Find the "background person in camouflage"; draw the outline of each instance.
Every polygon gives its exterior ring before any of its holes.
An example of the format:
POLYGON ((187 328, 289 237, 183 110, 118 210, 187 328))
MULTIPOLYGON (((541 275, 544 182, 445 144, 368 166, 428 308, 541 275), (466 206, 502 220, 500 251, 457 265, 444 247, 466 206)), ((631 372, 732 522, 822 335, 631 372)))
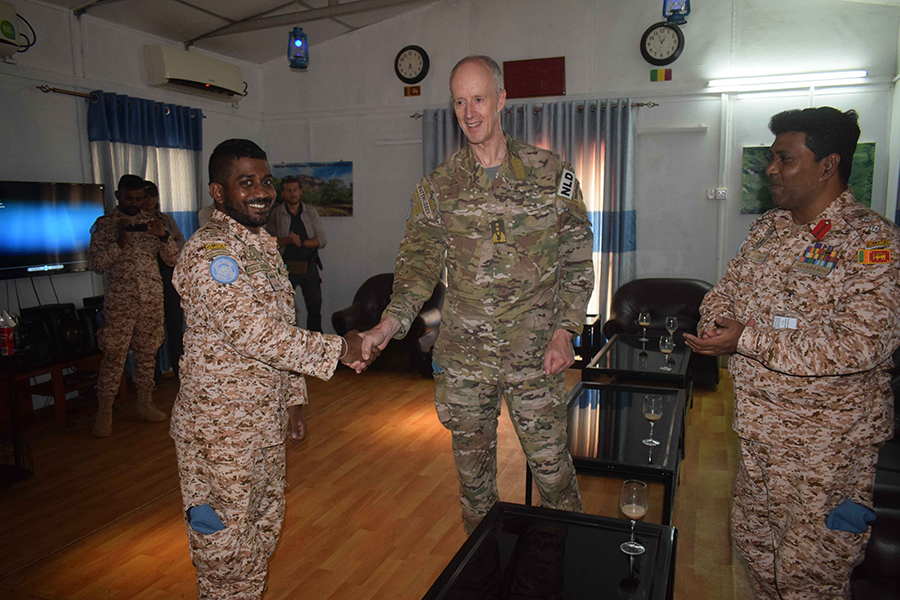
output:
POLYGON ((504 134, 499 123, 506 97, 498 64, 486 57, 475 56, 460 60, 451 73, 450 85, 457 118, 470 143, 419 183, 413 195, 407 228, 396 262, 392 300, 377 326, 364 334, 363 356, 372 348, 384 348, 391 337, 403 337, 446 266, 449 287, 442 312, 442 328, 435 347, 436 406, 440 422, 451 431, 459 481, 464 527, 469 534, 498 498, 496 476, 497 419, 503 397, 539 489, 544 506, 575 511, 583 510, 571 458, 567 450, 566 392, 562 372, 574 363, 571 336, 582 329, 585 309, 593 285, 592 234, 577 178, 570 167, 553 153, 512 140, 504 134))
POLYGON ((849 576, 854 565, 863 560, 874 484, 874 467, 879 447, 892 436, 893 402, 887 370, 892 366, 891 354, 900 343, 900 293, 897 262, 900 240, 897 227, 855 201, 847 183, 859 131, 856 114, 826 107, 776 114, 768 124, 776 138, 770 150, 769 185, 776 208, 757 219, 723 279, 708 293, 701 307, 700 337, 685 336, 694 351, 711 355, 730 354, 729 369, 734 379, 736 401, 733 425, 741 441, 741 461, 735 486, 731 526, 734 542, 749 568, 751 583, 758 598, 799 599, 850 598, 849 576), (851 523, 841 531, 838 516, 851 523))
POLYGON ((158 422, 166 419, 166 415, 153 406, 152 401, 155 355, 164 338, 163 286, 157 262, 158 255, 169 265, 175 265, 179 249, 160 219, 142 212, 145 181, 136 175, 125 175, 120 178, 115 194, 119 204, 115 210, 97 219, 91 230, 89 265, 94 272, 107 275, 104 299, 104 326, 98 331, 98 345, 104 354, 97 381, 98 410, 93 432, 97 438, 111 435, 112 409, 129 348, 133 351, 135 362, 133 376, 138 398, 137 416, 147 421, 158 422))
POLYGON ((360 334, 350 331, 344 339, 296 328, 292 289, 274 239, 262 229, 274 205, 275 193, 266 154, 252 141, 230 139, 218 145, 209 162, 210 193, 216 204, 210 221, 189 238, 175 271, 174 284, 182 299, 187 323, 180 385, 169 430, 175 441, 186 528, 201 598, 258 599, 264 593, 268 559, 275 548, 284 515, 285 437, 300 442, 307 433, 301 405, 307 402, 304 374, 330 379, 339 358, 363 369, 360 334))

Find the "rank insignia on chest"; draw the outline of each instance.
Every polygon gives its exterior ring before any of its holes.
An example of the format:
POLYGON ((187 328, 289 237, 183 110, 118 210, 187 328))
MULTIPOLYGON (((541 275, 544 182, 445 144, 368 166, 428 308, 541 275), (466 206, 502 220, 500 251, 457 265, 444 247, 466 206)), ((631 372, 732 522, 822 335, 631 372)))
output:
POLYGON ((837 252, 832 245, 828 245, 820 243, 816 243, 807 247, 794 263, 792 268, 806 272, 822 276, 827 276, 832 272, 837 262, 837 252))
POLYGON ((492 239, 493 243, 506 243, 507 239, 505 233, 505 226, 503 220, 499 220, 491 223, 491 227, 492 239))
POLYGON ((858 262, 861 264, 887 264, 891 262, 891 249, 860 249, 858 252, 858 262))

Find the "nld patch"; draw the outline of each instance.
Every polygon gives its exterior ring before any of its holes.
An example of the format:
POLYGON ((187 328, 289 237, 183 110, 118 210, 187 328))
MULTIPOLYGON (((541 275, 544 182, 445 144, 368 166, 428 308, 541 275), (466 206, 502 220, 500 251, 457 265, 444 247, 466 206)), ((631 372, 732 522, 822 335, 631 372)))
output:
POLYGON ((557 194, 559 196, 567 199, 572 200, 575 194, 576 179, 574 173, 567 169, 563 169, 557 194))

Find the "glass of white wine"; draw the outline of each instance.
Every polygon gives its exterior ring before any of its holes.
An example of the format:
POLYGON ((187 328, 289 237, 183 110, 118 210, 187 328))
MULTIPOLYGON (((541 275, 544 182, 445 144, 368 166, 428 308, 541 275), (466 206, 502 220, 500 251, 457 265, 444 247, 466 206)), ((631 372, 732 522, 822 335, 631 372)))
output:
POLYGON ((638 316, 638 323, 643 329, 643 334, 639 341, 645 342, 649 340, 646 336, 646 330, 650 323, 650 312, 641 312, 638 316))
POLYGON ((634 540, 634 530, 636 522, 644 517, 648 509, 647 483, 635 480, 627 480, 623 484, 620 500, 620 508, 624 515, 631 520, 631 536, 629 541, 623 542, 620 546, 621 551, 632 556, 641 554, 645 552, 644 546, 634 540))
POLYGON ((656 446, 661 443, 657 440, 653 439, 653 427, 656 421, 660 419, 662 415, 663 407, 662 396, 657 394, 649 394, 645 396, 643 404, 643 415, 650 423, 650 431, 649 438, 642 440, 642 443, 648 446, 656 446))
POLYGON ((672 336, 662 336, 660 339, 659 346, 660 350, 665 356, 665 364, 659 369, 667 372, 672 371, 672 367, 669 364, 669 355, 673 352, 674 346, 674 340, 672 336))
POLYGON ((677 317, 673 316, 668 316, 670 317, 666 317, 665 323, 665 327, 669 334, 673 336, 678 327, 678 321, 677 317))

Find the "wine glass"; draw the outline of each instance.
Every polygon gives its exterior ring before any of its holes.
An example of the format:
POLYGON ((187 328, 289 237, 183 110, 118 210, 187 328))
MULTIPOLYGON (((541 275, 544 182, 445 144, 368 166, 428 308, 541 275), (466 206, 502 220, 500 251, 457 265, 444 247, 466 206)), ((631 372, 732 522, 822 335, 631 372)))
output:
POLYGON ((669 356, 672 352, 674 348, 674 340, 672 336, 661 336, 659 344, 660 350, 665 356, 665 364, 659 369, 667 372, 672 371, 672 368, 669 364, 669 356))
POLYGON ((643 329, 643 334, 639 341, 645 342, 649 340, 646 336, 646 329, 650 324, 650 312, 640 312, 638 318, 638 323, 643 329))
POLYGON ((645 552, 644 546, 634 540, 634 531, 636 520, 643 518, 648 509, 647 485, 643 482, 635 480, 627 480, 623 484, 620 500, 620 508, 623 514, 631 520, 631 536, 629 541, 624 542, 620 545, 620 549, 625 553, 632 556, 641 554, 645 552))
POLYGON ((666 329, 671 336, 673 336, 678 326, 678 321, 677 317, 673 316, 668 316, 670 317, 666 317, 665 326, 666 329))
POLYGON ((648 446, 658 446, 660 441, 653 439, 653 427, 656 421, 661 418, 663 407, 662 396, 657 394, 649 394, 645 396, 643 404, 643 415, 650 423, 650 431, 649 438, 642 440, 642 443, 648 446))

